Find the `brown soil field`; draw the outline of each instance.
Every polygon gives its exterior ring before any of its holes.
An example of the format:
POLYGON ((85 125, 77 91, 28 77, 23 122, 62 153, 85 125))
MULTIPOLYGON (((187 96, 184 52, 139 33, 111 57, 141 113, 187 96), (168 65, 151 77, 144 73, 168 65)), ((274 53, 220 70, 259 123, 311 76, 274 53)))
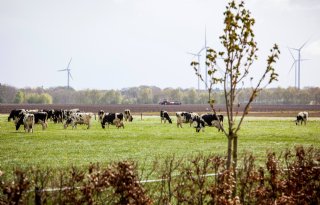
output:
MULTIPOLYGON (((143 105, 94 105, 71 104, 0 104, 0 114, 8 114, 11 110, 16 109, 68 109, 79 108, 81 111, 97 113, 99 110, 103 110, 107 112, 122 112, 126 109, 130 109, 133 114, 154 115, 158 115, 162 109, 172 113, 179 111, 185 111, 192 112, 205 113, 210 112, 210 106, 206 104, 194 104, 172 105, 147 104, 143 105)), ((250 109, 249 116, 277 117, 294 117, 298 112, 303 111, 308 111, 310 117, 320 117, 320 105, 261 105, 253 104, 250 109)), ((216 105, 215 108, 218 113, 225 113, 226 111, 224 105, 216 105)), ((240 106, 237 110, 242 111, 244 108, 244 106, 240 106)))

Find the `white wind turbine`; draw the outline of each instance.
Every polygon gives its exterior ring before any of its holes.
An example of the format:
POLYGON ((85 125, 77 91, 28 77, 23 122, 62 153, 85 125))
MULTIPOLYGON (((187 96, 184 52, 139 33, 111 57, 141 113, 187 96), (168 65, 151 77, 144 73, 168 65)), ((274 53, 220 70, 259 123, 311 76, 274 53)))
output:
MULTIPOLYGON (((201 67, 200 62, 201 52, 205 50, 205 60, 207 56, 207 49, 210 47, 207 47, 206 34, 206 27, 205 29, 205 42, 204 47, 203 47, 196 53, 186 52, 189 54, 195 56, 193 57, 197 57, 198 67, 197 71, 198 77, 198 92, 200 89, 200 76, 199 76, 201 71, 201 67)), ((205 67, 205 79, 202 80, 205 82, 205 88, 207 89, 208 78, 207 74, 208 76, 208 69, 206 63, 204 63, 205 67)))
POLYGON ((69 85, 70 79, 69 80, 70 76, 72 80, 73 79, 70 71, 72 70, 69 68, 72 60, 72 58, 71 58, 68 64, 66 69, 58 70, 59 72, 62 71, 67 71, 67 87, 69 90, 70 87, 70 83, 69 85))
POLYGON ((309 40, 308 40, 299 48, 289 48, 290 53, 294 61, 289 71, 290 73, 294 65, 295 67, 295 87, 299 89, 300 89, 301 69, 301 61, 310 60, 308 59, 301 59, 301 52, 302 48, 306 45, 309 40), (295 58, 291 51, 292 49, 298 53, 298 58, 295 58))

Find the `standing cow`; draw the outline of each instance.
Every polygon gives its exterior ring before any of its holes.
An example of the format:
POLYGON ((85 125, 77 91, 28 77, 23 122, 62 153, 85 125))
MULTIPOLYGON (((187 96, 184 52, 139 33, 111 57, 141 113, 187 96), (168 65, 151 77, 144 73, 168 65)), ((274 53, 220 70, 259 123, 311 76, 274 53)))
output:
POLYGON ((211 127, 215 127, 219 130, 217 131, 223 130, 223 119, 224 119, 223 115, 210 114, 208 113, 209 114, 204 114, 199 117, 198 115, 195 119, 196 123, 196 132, 198 132, 202 129, 204 132, 204 127, 207 126, 211 127))
POLYGON ((23 121, 25 132, 30 132, 30 130, 33 134, 34 123, 35 125, 35 119, 34 121, 35 117, 34 114, 32 114, 26 113, 24 117, 23 121))
POLYGON ((19 116, 22 111, 25 111, 25 109, 13 109, 15 110, 11 110, 11 111, 8 118, 8 122, 12 121, 11 120, 12 118, 15 122, 16 125, 17 121, 18 119, 19 121, 19 116))
POLYGON ((124 128, 123 120, 124 116, 123 113, 106 113, 103 118, 101 122, 101 125, 104 130, 105 128, 106 123, 108 127, 108 129, 110 124, 112 125, 116 125, 117 128, 121 128, 120 127, 124 128))
POLYGON ((42 126, 42 130, 45 130, 47 127, 47 113, 45 112, 35 112, 33 111, 29 112, 25 111, 21 111, 19 115, 18 119, 15 124, 16 124, 16 130, 18 130, 19 129, 21 125, 25 125, 24 119, 27 114, 32 114, 33 118, 33 123, 32 130, 33 132, 33 128, 34 124, 41 124, 42 126))
POLYGON ((198 114, 193 112, 176 112, 177 122, 177 127, 181 127, 182 129, 182 123, 190 123, 190 128, 192 124, 195 120, 195 117, 199 115, 198 114))
POLYGON ((47 118, 49 121, 49 118, 52 122, 54 115, 54 109, 46 110, 48 109, 44 109, 40 111, 42 112, 46 112, 47 114, 47 118))
POLYGON ((308 112, 304 111, 305 112, 299 112, 296 118, 296 125, 299 125, 299 122, 301 126, 303 122, 305 126, 306 125, 308 118, 308 112))
POLYGON ((64 129, 66 129, 70 124, 72 127, 72 129, 76 128, 78 124, 83 124, 87 125, 87 129, 89 129, 91 125, 91 119, 93 114, 91 113, 87 113, 77 112, 75 113, 71 113, 69 117, 66 121, 64 125, 64 129))
POLYGON ((161 122, 161 124, 163 120, 165 124, 167 119, 169 123, 172 124, 172 121, 167 111, 161 110, 160 112, 161 122))
POLYGON ((61 110, 54 110, 53 116, 52 118, 54 123, 59 123, 59 122, 63 123, 64 115, 64 111, 60 109, 61 110))
POLYGON ((37 124, 41 124, 42 126, 42 130, 45 130, 48 126, 47 122, 48 114, 49 113, 43 112, 27 112, 34 115, 34 120, 35 122, 33 123, 37 124))
POLYGON ((27 111, 23 111, 21 112, 20 113, 16 125, 16 130, 19 130, 20 126, 23 125, 24 125, 25 132, 31 132, 29 131, 33 132, 34 124, 35 124, 34 115, 26 112, 27 111))

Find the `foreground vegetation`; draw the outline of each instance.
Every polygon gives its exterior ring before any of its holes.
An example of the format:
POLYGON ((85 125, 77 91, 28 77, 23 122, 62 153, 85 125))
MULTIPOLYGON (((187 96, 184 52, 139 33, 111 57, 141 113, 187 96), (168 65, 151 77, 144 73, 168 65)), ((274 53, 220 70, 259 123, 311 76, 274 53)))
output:
POLYGON ((0 170, 0 204, 106 204, 211 204, 228 205, 251 204, 277 204, 282 205, 295 204, 320 204, 320 150, 313 147, 306 148, 298 146, 293 150, 286 150, 282 157, 270 151, 267 156, 265 165, 256 167, 255 158, 251 155, 246 155, 241 162, 241 168, 237 169, 237 178, 233 176, 233 171, 226 169, 226 158, 215 155, 204 156, 198 155, 183 161, 177 160, 173 157, 168 157, 163 165, 159 165, 155 160, 153 169, 147 173, 159 176, 157 180, 142 180, 140 175, 142 171, 138 164, 132 161, 124 161, 116 163, 112 163, 107 167, 91 164, 87 170, 80 170, 76 167, 72 167, 67 170, 56 172, 49 168, 45 169, 29 168, 15 170, 13 179, 8 179, 0 170), (233 190, 237 183, 237 192, 233 190))

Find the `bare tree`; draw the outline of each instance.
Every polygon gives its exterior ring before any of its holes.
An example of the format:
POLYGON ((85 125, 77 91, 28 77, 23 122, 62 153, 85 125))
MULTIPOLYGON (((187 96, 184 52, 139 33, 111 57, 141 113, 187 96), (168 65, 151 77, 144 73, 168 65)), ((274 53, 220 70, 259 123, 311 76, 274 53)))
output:
MULTIPOLYGON (((216 113, 214 106, 215 101, 212 96, 212 89, 213 85, 222 85, 224 90, 224 94, 228 123, 228 129, 222 129, 228 140, 227 161, 226 165, 228 169, 233 168, 235 178, 236 180, 238 134, 244 118, 249 112, 251 104, 258 95, 260 91, 277 79, 278 74, 275 72, 274 65, 279 56, 280 52, 276 44, 273 46, 267 59, 267 65, 261 77, 257 79, 250 78, 252 84, 257 83, 251 89, 250 97, 246 103, 243 110, 240 110, 240 105, 237 101, 237 97, 245 81, 249 77, 249 73, 252 69, 252 64, 257 58, 256 52, 258 51, 257 44, 254 40, 253 26, 255 23, 254 17, 253 19, 249 10, 245 9, 243 1, 238 4, 234 1, 229 2, 224 13, 224 26, 223 35, 219 37, 224 50, 218 52, 210 48, 207 49, 206 63, 209 68, 208 73, 210 80, 207 86, 209 97, 209 103, 214 113, 216 113), (217 61, 221 59, 223 66, 219 68, 217 61)), ((205 83, 208 83, 203 80, 202 75, 198 73, 197 66, 199 62, 192 62, 191 65, 195 70, 198 77, 205 83)))

